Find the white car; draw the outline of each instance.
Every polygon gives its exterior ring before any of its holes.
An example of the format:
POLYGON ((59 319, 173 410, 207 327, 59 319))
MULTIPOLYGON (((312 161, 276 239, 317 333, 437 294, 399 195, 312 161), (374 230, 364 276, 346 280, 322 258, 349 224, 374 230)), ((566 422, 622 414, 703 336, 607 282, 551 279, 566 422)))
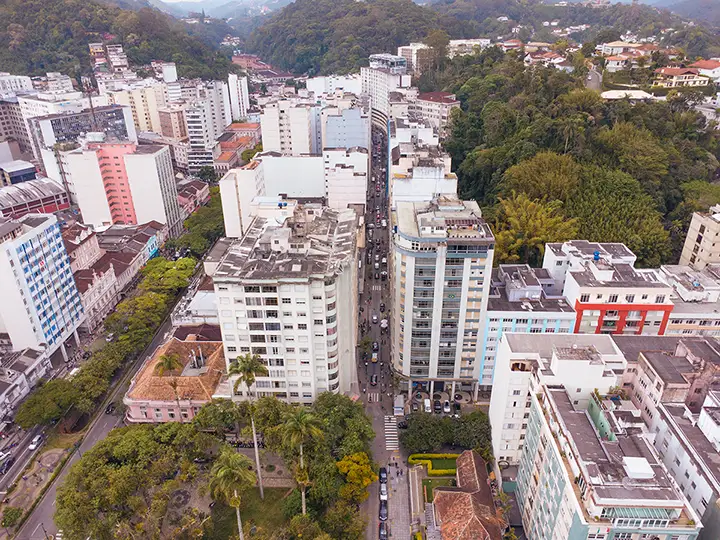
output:
POLYGON ((40 445, 42 441, 42 435, 36 435, 33 439, 28 447, 29 450, 33 451, 37 449, 40 445))
POLYGON ((388 494, 387 483, 380 483, 379 497, 381 501, 387 501, 388 499, 388 494))

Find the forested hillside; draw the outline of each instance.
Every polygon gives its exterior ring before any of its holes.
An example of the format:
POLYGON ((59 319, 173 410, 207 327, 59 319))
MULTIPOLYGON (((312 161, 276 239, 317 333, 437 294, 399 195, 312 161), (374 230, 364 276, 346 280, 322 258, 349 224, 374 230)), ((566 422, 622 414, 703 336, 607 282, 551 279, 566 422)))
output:
POLYGON ((88 0, 4 0, 0 5, 0 69, 15 73, 36 75, 51 71, 60 71, 73 76, 89 71, 90 65, 87 44, 105 34, 110 34, 123 44, 131 62, 135 64, 145 64, 155 59, 173 61, 178 64, 179 73, 184 76, 220 77, 226 75, 230 66, 229 59, 219 56, 214 49, 196 37, 189 35, 183 24, 154 9, 144 8, 138 11, 130 11, 88 0))
POLYGON ((455 36, 462 36, 464 22, 441 16, 408 0, 370 0, 363 2, 352 0, 297 0, 252 33, 246 47, 274 65, 299 73, 345 73, 366 65, 368 54, 383 52, 394 52, 399 45, 424 38, 433 29, 442 27, 455 36))
POLYGON ((525 69, 521 58, 491 48, 477 56, 458 58, 433 77, 437 87, 456 92, 463 105, 453 118, 452 133, 444 146, 452 155, 459 176, 461 195, 478 200, 495 226, 498 261, 526 261, 538 264, 543 243, 571 238, 625 242, 638 256, 640 264, 653 266, 675 260, 691 212, 720 200, 720 185, 708 183, 717 178, 720 134, 707 126, 703 116, 693 111, 686 95, 668 95, 668 101, 636 104, 603 101, 597 93, 582 88, 582 78, 547 68, 525 69))

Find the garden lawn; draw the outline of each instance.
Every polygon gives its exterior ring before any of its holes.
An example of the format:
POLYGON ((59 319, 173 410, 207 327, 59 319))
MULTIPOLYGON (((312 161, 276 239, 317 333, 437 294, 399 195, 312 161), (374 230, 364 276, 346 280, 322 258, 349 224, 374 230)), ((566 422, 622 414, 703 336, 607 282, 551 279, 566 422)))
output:
POLYGON ((422 480, 422 484, 425 492, 426 492, 426 502, 430 502, 434 499, 433 492, 434 488, 441 487, 451 486, 451 487, 456 485, 456 480, 452 477, 438 477, 436 478, 429 478, 422 480))
POLYGON ((437 470, 456 469, 457 465, 456 464, 456 459, 432 459, 433 469, 437 470))
MULTIPOLYGON (((285 488, 264 488, 265 499, 261 501, 257 487, 254 488, 248 490, 242 495, 241 516, 243 523, 243 529, 250 522, 268 532, 275 531, 288 522, 282 512, 282 501, 289 489, 285 488)), ((221 503, 217 503, 213 508, 212 519, 214 526, 212 534, 208 534, 203 538, 207 540, 227 540, 237 533, 235 510, 221 503)))

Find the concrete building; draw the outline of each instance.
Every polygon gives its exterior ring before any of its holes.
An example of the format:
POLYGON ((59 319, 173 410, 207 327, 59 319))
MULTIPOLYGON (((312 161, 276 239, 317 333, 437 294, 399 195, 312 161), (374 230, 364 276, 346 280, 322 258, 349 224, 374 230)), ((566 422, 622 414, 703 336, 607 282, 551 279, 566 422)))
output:
POLYGON ((296 100, 283 99, 268 103, 264 106, 261 116, 261 126, 263 150, 293 155, 312 154, 316 155, 320 153, 320 138, 319 111, 318 107, 312 104, 296 100))
POLYGON ((545 269, 534 269, 526 265, 501 265, 492 271, 492 281, 488 300, 487 313, 481 332, 481 349, 478 357, 480 377, 479 381, 483 390, 489 391, 494 383, 493 376, 498 345, 504 332, 540 334, 545 333, 567 334, 572 332, 575 322, 575 311, 565 298, 554 294, 554 283, 545 269))
POLYGON ((391 356, 394 370, 407 381, 409 391, 420 388, 431 393, 443 389, 455 393, 456 388, 468 391, 476 391, 480 364, 478 356, 482 321, 486 318, 494 245, 494 237, 476 202, 459 200, 456 196, 446 196, 425 202, 397 202, 391 217, 393 230, 390 260, 392 267, 391 293, 394 307, 390 315, 392 346, 391 356))
POLYGON ((365 205, 367 200, 367 189, 369 173, 369 154, 366 148, 325 148, 323 152, 325 189, 327 204, 330 208, 337 210, 344 210, 350 205, 365 205))
POLYGON ((577 314, 574 333, 599 333, 661 335, 665 333, 673 306, 671 299, 672 287, 660 280, 655 272, 634 269, 635 256, 624 244, 602 243, 592 243, 581 239, 562 243, 547 243, 542 267, 547 270, 577 314))
POLYGON ((136 131, 151 131, 157 133, 162 133, 159 111, 167 106, 167 87, 165 83, 152 79, 146 79, 120 90, 108 91, 106 94, 110 103, 130 107, 136 131))
POLYGON ((173 167, 176 170, 187 172, 190 147, 187 138, 181 139, 176 139, 170 138, 151 132, 141 132, 138 136, 138 143, 141 145, 164 145, 169 147, 171 155, 173 167))
POLYGON ((710 79, 706 76, 700 75, 698 70, 693 68, 685 68, 663 67, 655 70, 655 74, 654 85, 665 88, 692 87, 702 87, 706 86, 710 83, 710 79))
POLYGON ((167 342, 160 346, 144 364, 133 378, 123 400, 126 407, 125 421, 131 424, 147 423, 188 422, 192 420, 202 406, 211 400, 225 368, 222 344, 213 331, 210 337, 201 329, 180 327, 167 342), (175 373, 159 374, 155 369, 162 355, 177 355, 183 367, 175 373))
POLYGON ((529 418, 532 408, 531 397, 540 392, 543 386, 565 386, 571 390, 573 404, 579 409, 586 408, 594 391, 605 394, 621 380, 626 364, 625 357, 610 336, 596 335, 569 335, 504 333, 499 343, 496 360, 494 380, 489 412, 492 434, 493 453, 496 459, 514 466, 521 461, 528 432, 529 418))
POLYGON ((0 356, 0 419, 0 430, 5 430, 13 417, 18 406, 36 384, 42 378, 51 371, 52 367, 49 356, 46 352, 30 348, 19 351, 6 352, 0 356))
POLYGON ((457 193, 457 175, 451 171, 451 158, 437 146, 424 145, 420 146, 414 143, 400 143, 390 154, 391 170, 389 176, 389 192, 390 206, 393 207, 400 202, 426 201, 436 197, 446 195, 450 196, 457 193))
POLYGON ((470 55, 475 54, 483 49, 491 46, 491 40, 486 38, 477 38, 475 39, 464 39, 450 40, 448 46, 448 58, 453 58, 456 56, 470 55))
POLYGON ((249 97, 249 93, 247 77, 242 76, 232 73, 228 74, 228 88, 231 112, 231 121, 241 121, 246 119, 248 111, 250 107, 249 97))
MULTIPOLYGON (((270 370, 267 376, 257 378, 254 393, 258 396, 273 396, 294 403, 310 404, 321 392, 345 393, 356 383, 357 303, 358 268, 356 243, 358 220, 354 210, 334 211, 316 204, 298 205, 292 200, 279 204, 276 197, 275 202, 259 208, 245 235, 231 244, 212 276, 218 303, 225 355, 227 365, 238 356, 247 353, 258 354, 270 370)), ((231 380, 217 393, 230 397, 233 385, 231 380)), ((242 385, 239 390, 244 396, 246 390, 242 385)))
POLYGON ((78 271, 74 273, 74 279, 81 296, 82 302, 86 315, 80 330, 89 334, 96 330, 113 310, 120 300, 118 282, 114 267, 111 262, 109 267, 101 269, 91 268, 78 271))
POLYGON ((681 255, 679 265, 690 266, 698 270, 702 270, 709 264, 720 264, 720 247, 715 247, 717 237, 720 232, 720 205, 711 206, 708 212, 695 212, 690 223, 681 255))
POLYGON ((594 539, 625 540, 644 539, 673 540, 677 539, 696 540, 702 528, 699 515, 695 512, 671 478, 648 439, 639 429, 628 411, 598 408, 595 394, 591 393, 589 403, 578 401, 574 392, 576 384, 571 382, 566 385, 543 385, 527 397, 530 404, 527 422, 528 426, 517 471, 516 495, 525 534, 534 540, 567 539, 594 539))
POLYGON ((13 96, 7 97, 0 97, 0 141, 15 141, 18 145, 19 151, 29 156, 32 155, 32 148, 27 128, 23 118, 18 98, 13 96))
POLYGON ((709 540, 720 537, 720 509, 718 502, 720 495, 720 467, 718 463, 720 420, 717 412, 720 405, 720 395, 713 390, 707 397, 699 414, 694 414, 682 404, 662 403, 658 406, 659 419, 654 440, 654 448, 661 457, 666 468, 680 488, 692 508, 700 517, 703 527, 699 540, 709 540))
POLYGON ((426 119, 430 122, 432 126, 442 131, 447 128, 450 116, 452 110, 460 107, 460 102, 453 93, 445 92, 429 92, 419 94, 415 102, 415 110, 421 117, 426 119))
POLYGON ((370 67, 361 67, 362 92, 370 96, 370 102, 372 113, 372 124, 387 132, 388 121, 390 117, 390 93, 403 88, 410 88, 411 78, 407 73, 407 60, 403 57, 386 54, 370 55, 370 67))
POLYGON ((50 214, 70 208, 70 200, 68 194, 59 182, 45 177, 40 177, 22 183, 0 188, 0 216, 17 218, 30 213, 50 214))
POLYGON ((317 96, 324 94, 333 94, 339 90, 356 95, 362 94, 362 86, 361 79, 359 74, 350 74, 346 75, 332 75, 307 78, 306 85, 307 90, 317 96))
POLYGON ((0 95, 4 95, 9 94, 14 95, 21 92, 28 91, 32 91, 33 89, 32 81, 30 77, 22 75, 15 75, 5 72, 0 72, 0 95))
POLYGON ((356 147, 370 149, 370 117, 359 108, 354 107, 341 110, 333 109, 325 109, 321 112, 322 124, 322 148, 352 148, 356 147))
POLYGON ((49 72, 46 74, 47 90, 51 92, 72 92, 74 89, 73 81, 69 76, 58 72, 49 72))
POLYGON ((62 230, 62 237, 67 252, 70 259, 70 263, 73 273, 91 268, 102 256, 104 252, 99 246, 97 235, 92 228, 81 223, 76 223, 62 230))
POLYGON ((166 107, 160 108, 158 112, 160 125, 160 133, 162 136, 174 139, 183 139, 187 137, 188 133, 185 115, 186 105, 177 103, 169 103, 166 107))
POLYGON ((711 79, 716 82, 720 81, 720 61, 716 60, 700 60, 688 66, 691 68, 697 69, 700 75, 707 77, 711 79))
POLYGON ((720 265, 710 264, 700 271, 687 266, 675 265, 663 265, 658 272, 658 277, 672 287, 673 291, 671 298, 673 305, 665 335, 699 336, 720 337, 720 265))
POLYGON ((30 162, 22 160, 14 160, 9 162, 0 163, 0 186, 7 186, 19 184, 27 181, 35 179, 37 175, 36 167, 30 162))
POLYGON ((205 166, 213 166, 214 159, 219 155, 219 149, 215 148, 215 140, 221 135, 222 131, 218 131, 217 126, 213 118, 213 113, 210 99, 200 99, 191 103, 185 111, 189 145, 188 156, 188 166, 191 171, 196 171, 205 166))
POLYGON ((77 341, 77 330, 85 317, 80 296, 73 279, 70 263, 55 216, 47 214, 28 214, 18 220, 0 219, 0 298, 0 333, 7 334, 15 351, 29 347, 38 350, 46 350, 49 355, 60 348, 65 356, 64 342, 74 335, 77 341))
POLYGON ((408 45, 398 47, 397 56, 405 58, 407 67, 410 70, 416 75, 420 75, 423 71, 429 67, 432 55, 432 48, 423 43, 415 42, 408 45))
POLYGON ((147 145, 138 145, 128 142, 91 142, 67 154, 68 170, 77 194, 78 204, 85 223, 97 228, 113 224, 136 224, 157 221, 167 226, 172 237, 182 231, 182 216, 177 197, 177 191, 169 148, 165 146, 147 145))

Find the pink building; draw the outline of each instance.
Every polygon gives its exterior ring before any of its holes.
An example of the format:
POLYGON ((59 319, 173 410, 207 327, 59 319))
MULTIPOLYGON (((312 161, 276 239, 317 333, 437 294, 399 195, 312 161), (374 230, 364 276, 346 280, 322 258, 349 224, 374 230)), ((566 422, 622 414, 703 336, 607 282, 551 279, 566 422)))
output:
POLYGON ((62 230, 62 238, 69 256, 73 273, 83 270, 89 269, 96 262, 100 259, 105 252, 99 247, 97 235, 91 228, 81 223, 76 223, 62 230))
POLYGON ((199 180, 191 180, 178 185, 178 199, 183 211, 184 215, 188 216, 194 212, 198 207, 207 203, 210 198, 209 185, 199 180))
POLYGON ((196 328, 198 333, 185 334, 182 327, 164 344, 157 349, 154 354, 142 367, 132 381, 123 401, 127 407, 126 418, 127 423, 160 423, 176 421, 189 422, 204 404, 210 401, 225 370, 225 360, 222 342, 215 332, 203 332, 204 325, 196 328), (155 371, 162 355, 176 355, 183 367, 174 372, 165 373, 161 376, 155 371))

